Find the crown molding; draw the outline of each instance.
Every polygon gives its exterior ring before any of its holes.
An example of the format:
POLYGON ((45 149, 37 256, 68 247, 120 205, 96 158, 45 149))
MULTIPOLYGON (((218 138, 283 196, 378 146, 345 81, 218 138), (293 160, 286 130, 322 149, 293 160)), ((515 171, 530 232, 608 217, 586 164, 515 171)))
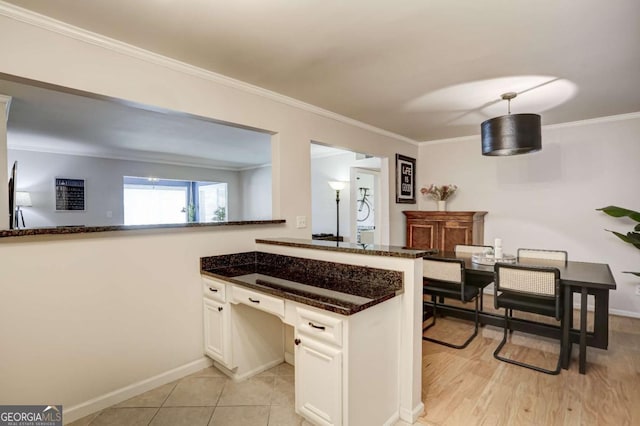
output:
POLYGON ((640 118, 640 112, 635 112, 633 113, 629 113, 610 116, 599 117, 595 118, 575 121, 563 123, 552 124, 548 125, 543 125, 541 129, 556 129, 576 127, 587 125, 597 124, 620 121, 635 119, 640 118))
POLYGON ((9 114, 12 98, 13 97, 0 94, 0 104, 4 104, 5 116, 5 122, 7 122, 9 117, 9 114))
POLYGON ((134 153, 100 152, 85 152, 74 150, 59 148, 54 148, 22 144, 7 144, 7 149, 14 151, 30 152, 72 156, 112 160, 136 162, 149 163, 163 165, 168 165, 216 170, 234 172, 239 172, 251 169, 270 166, 272 164, 263 164, 241 168, 237 167, 229 167, 211 164, 205 161, 190 161, 183 159, 175 159, 165 156, 151 157, 138 155, 134 153))
MULTIPOLYGON (((633 112, 635 113, 630 113, 608 116, 594 118, 569 122, 546 125, 541 126, 542 130, 551 130, 569 128, 598 124, 636 119, 640 119, 640 112, 633 112)), ((419 145, 426 145, 446 143, 462 142, 470 140, 479 140, 480 134, 473 134, 475 135, 462 136, 453 138, 432 140, 419 142, 419 145)))
POLYGON ((369 131, 418 146, 419 142, 409 138, 368 124, 278 93, 179 61, 105 36, 82 29, 52 18, 17 6, 0 0, 0 15, 49 31, 87 43, 176 71, 211 81, 232 88, 246 92, 303 110, 369 131))

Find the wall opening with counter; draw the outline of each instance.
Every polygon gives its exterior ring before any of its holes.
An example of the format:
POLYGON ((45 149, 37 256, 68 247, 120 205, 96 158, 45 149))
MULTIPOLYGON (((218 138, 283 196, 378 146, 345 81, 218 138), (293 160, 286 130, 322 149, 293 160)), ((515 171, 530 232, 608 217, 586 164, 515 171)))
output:
POLYGON ((173 111, 163 111, 144 105, 136 105, 87 93, 81 93, 55 86, 21 79, 19 83, 7 77, 0 80, 0 92, 12 96, 12 101, 7 123, 8 163, 19 162, 18 190, 30 192, 32 205, 22 210, 27 228, 55 226, 101 226, 139 223, 125 220, 123 180, 130 176, 151 180, 216 182, 226 185, 225 200, 221 200, 213 211, 220 209, 216 215, 197 202, 198 194, 187 190, 185 201, 178 212, 159 214, 157 223, 211 222, 226 221, 266 220, 272 219, 271 190, 271 133, 239 127, 173 111), (60 178, 83 182, 82 208, 58 208, 54 205, 59 190, 55 183, 60 178), (189 208, 197 213, 189 217, 189 208))

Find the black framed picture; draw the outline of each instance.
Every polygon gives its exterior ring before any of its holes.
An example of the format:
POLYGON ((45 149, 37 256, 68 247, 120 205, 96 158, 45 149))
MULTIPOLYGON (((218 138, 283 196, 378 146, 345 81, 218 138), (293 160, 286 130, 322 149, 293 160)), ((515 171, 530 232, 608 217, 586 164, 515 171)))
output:
POLYGON ((85 180, 83 179, 55 178, 55 201, 56 211, 85 211, 85 180))
POLYGON ((415 178, 416 160, 410 157, 398 154, 396 154, 396 203, 416 204, 415 183, 415 178))

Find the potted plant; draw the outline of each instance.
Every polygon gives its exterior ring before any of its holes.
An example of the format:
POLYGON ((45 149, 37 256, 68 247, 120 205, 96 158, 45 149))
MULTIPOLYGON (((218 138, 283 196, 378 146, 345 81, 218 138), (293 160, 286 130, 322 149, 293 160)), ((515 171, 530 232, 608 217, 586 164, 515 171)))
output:
MULTIPOLYGON (((634 230, 624 234, 615 231, 607 230, 607 231, 611 232, 623 241, 632 245, 638 249, 640 249, 640 212, 635 211, 616 206, 608 206, 596 210, 604 212, 610 216, 618 218, 627 217, 639 223, 632 229, 634 230)), ((624 273, 629 273, 640 277, 640 272, 636 272, 624 271, 624 273)))
POLYGON ((446 211, 446 201, 455 193, 458 188, 456 185, 451 184, 439 186, 432 184, 430 186, 421 188, 421 193, 428 196, 437 201, 438 207, 438 211, 446 211))

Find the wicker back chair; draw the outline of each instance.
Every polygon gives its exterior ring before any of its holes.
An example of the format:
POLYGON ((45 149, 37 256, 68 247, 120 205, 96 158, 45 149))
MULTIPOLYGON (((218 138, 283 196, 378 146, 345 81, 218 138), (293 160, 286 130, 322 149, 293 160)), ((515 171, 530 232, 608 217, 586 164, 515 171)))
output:
POLYGON ((461 244, 455 246, 454 250, 456 255, 460 255, 462 256, 466 255, 470 256, 477 253, 482 253, 489 250, 493 252, 493 246, 477 245, 459 245, 461 244))
POLYGON ((552 260, 561 261, 566 263, 568 260, 568 254, 566 251, 556 250, 536 249, 518 248, 517 254, 518 260, 523 259, 537 259, 552 260))
POLYGON ((529 266, 504 264, 498 263, 495 267, 494 305, 496 309, 505 308, 504 327, 504 334, 501 342, 494 352, 494 357, 499 360, 549 374, 559 374, 561 367, 561 362, 566 343, 561 339, 560 355, 555 370, 549 370, 536 366, 500 356, 499 353, 507 341, 507 330, 511 330, 510 324, 513 309, 552 317, 560 321, 562 317, 563 307, 561 299, 560 282, 560 273, 557 268, 549 267, 533 267, 529 266))
MULTIPOLYGON (((470 257, 474 254, 478 253, 482 253, 489 251, 493 252, 494 247, 485 245, 456 245, 454 250, 457 257, 470 257)), ((474 277, 467 280, 466 284, 475 286, 480 289, 480 306, 479 310, 483 312, 483 299, 484 289, 488 286, 493 283, 493 279, 487 279, 484 277, 474 277)))
POLYGON ((429 341, 457 349, 465 348, 477 334, 478 330, 478 288, 473 286, 465 286, 465 268, 463 260, 453 259, 423 259, 423 296, 427 296, 431 296, 431 301, 423 297, 423 313, 426 313, 427 308, 432 307, 432 322, 423 328, 423 333, 436 324, 438 298, 454 298, 459 299, 464 303, 475 300, 475 321, 474 331, 470 337, 462 344, 458 345, 428 337, 423 335, 424 340, 429 341))

